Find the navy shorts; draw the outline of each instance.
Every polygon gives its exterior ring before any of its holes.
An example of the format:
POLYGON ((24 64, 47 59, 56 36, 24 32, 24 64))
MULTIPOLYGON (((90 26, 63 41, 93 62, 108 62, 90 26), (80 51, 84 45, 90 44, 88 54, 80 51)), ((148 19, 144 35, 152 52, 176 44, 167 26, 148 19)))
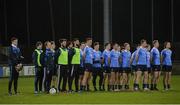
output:
POLYGON ((119 72, 119 67, 111 67, 111 72, 119 72))
POLYGON ((151 67, 147 67, 148 73, 151 73, 152 69, 151 67))
POLYGON ((121 67, 119 67, 119 73, 123 73, 123 68, 121 67))
POLYGON ((137 67, 136 71, 147 71, 147 65, 137 65, 137 67))
POLYGON ((124 67, 123 69, 122 67, 123 73, 131 73, 131 68, 129 67, 124 67))
POLYGON ((80 67, 80 70, 79 75, 84 75, 84 71, 85 71, 84 67, 80 67))
POLYGON ((136 71, 137 67, 138 66, 132 65, 131 68, 132 66, 132 71, 136 71))
POLYGON ((111 73, 111 71, 110 67, 104 67, 104 73, 111 73))
POLYGON ((159 65, 152 65, 152 70, 155 71, 160 71, 161 70, 161 66, 159 65))
POLYGON ((52 71, 52 75, 55 76, 57 76, 57 69, 55 67, 52 71))
POLYGON ((162 68, 164 72, 172 72, 172 66, 167 65, 163 65, 162 68))
POLYGON ((101 71, 103 72, 102 68, 98 68, 94 67, 93 68, 92 72, 101 71))
POLYGON ((92 72, 92 64, 88 63, 85 63, 84 65, 85 71, 90 72, 92 72))

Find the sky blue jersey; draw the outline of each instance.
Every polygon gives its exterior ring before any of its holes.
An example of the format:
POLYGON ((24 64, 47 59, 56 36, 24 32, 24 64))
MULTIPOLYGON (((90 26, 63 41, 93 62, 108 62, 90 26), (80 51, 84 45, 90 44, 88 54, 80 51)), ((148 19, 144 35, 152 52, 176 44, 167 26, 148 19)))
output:
POLYGON ((125 68, 130 67, 130 62, 131 56, 131 52, 127 50, 124 50, 124 52, 123 50, 121 54, 122 58, 122 67, 125 68))
POLYGON ((140 47, 137 52, 138 57, 137 64, 138 65, 147 65, 147 59, 146 61, 147 57, 147 49, 145 48, 140 47))
POLYGON ((136 50, 133 52, 131 57, 132 61, 132 65, 135 66, 136 66, 136 58, 137 50, 139 49, 136 50))
POLYGON ((147 62, 147 68, 150 68, 151 67, 150 58, 150 53, 151 52, 147 51, 147 60, 146 58, 147 62))
POLYGON ((110 54, 111 64, 110 62, 110 67, 120 67, 120 61, 119 63, 120 56, 120 52, 119 51, 115 51, 114 49, 112 50, 111 50, 110 54))
POLYGON ((91 47, 87 46, 84 48, 84 54, 86 55, 84 61, 85 59, 84 63, 94 64, 93 63, 93 49, 91 47))
POLYGON ((106 50, 104 50, 102 56, 104 60, 104 62, 103 66, 106 67, 110 67, 110 65, 108 61, 108 60, 110 57, 110 51, 106 50))
POLYGON ((97 68, 101 68, 101 64, 102 54, 100 51, 93 50, 93 67, 97 68))
POLYGON ((172 66, 172 61, 171 57, 172 55, 172 51, 169 49, 165 49, 161 51, 161 56, 163 57, 162 62, 163 66, 164 65, 172 66))
POLYGON ((156 48, 154 46, 151 50, 152 64, 155 65, 160 65, 160 53, 158 49, 156 48))

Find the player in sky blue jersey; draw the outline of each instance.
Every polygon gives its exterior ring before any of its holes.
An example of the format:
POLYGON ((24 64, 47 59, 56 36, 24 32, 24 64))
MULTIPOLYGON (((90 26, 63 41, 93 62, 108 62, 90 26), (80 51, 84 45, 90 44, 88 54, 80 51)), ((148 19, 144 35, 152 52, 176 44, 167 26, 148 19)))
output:
POLYGON ((172 55, 172 51, 170 50, 171 46, 171 43, 169 42, 165 42, 164 44, 164 48, 161 53, 161 56, 162 60, 161 58, 162 62, 162 68, 164 72, 164 76, 163 80, 164 88, 165 90, 169 90, 170 88, 170 86, 171 82, 170 84, 171 79, 172 67, 172 61, 171 57, 172 55))
POLYGON ((103 84, 102 82, 103 86, 102 88, 103 88, 104 91, 105 89, 105 84, 106 78, 108 82, 107 83, 107 89, 109 92, 110 88, 110 54, 111 44, 110 43, 106 43, 105 46, 105 50, 104 50, 102 55, 103 61, 103 65, 104 73, 103 84))
POLYGON ((151 81, 151 74, 152 70, 151 65, 151 56, 150 55, 151 45, 148 44, 147 47, 147 57, 146 61, 147 59, 147 63, 148 77, 146 78, 144 77, 143 84, 145 84, 145 81, 144 80, 147 79, 147 87, 149 90, 149 85, 151 81))
POLYGON ((80 87, 80 91, 84 90, 83 89, 83 85, 82 85, 84 73, 85 69, 84 71, 84 62, 83 55, 84 49, 86 45, 85 46, 85 42, 81 42, 80 49, 80 68, 79 77, 80 87))
MULTIPOLYGON (((147 72, 147 60, 146 62, 147 54, 146 56, 147 52, 147 48, 146 50, 147 43, 146 40, 142 39, 141 41, 141 45, 136 54, 136 61, 137 65, 136 74, 136 78, 134 82, 134 90, 139 90, 139 82, 141 78, 142 72, 144 72, 144 76, 145 75, 149 74, 147 72)), ((146 86, 147 88, 147 83, 146 86)))
POLYGON ((153 42, 153 46, 154 46, 151 50, 151 60, 152 66, 153 76, 151 82, 151 90, 158 90, 157 85, 158 82, 160 77, 160 72, 161 74, 160 69, 161 69, 160 64, 160 53, 158 49, 159 48, 159 44, 158 40, 154 40, 153 42))
POLYGON ((122 63, 123 77, 123 84, 125 89, 129 89, 129 77, 131 72, 130 61, 131 57, 130 46, 128 43, 124 43, 124 46, 125 50, 121 52, 123 53, 121 53, 122 59, 122 63))
POLYGON ((114 88, 117 76, 116 78, 116 74, 119 73, 120 61, 120 52, 118 50, 118 45, 116 42, 113 46, 113 49, 111 50, 110 57, 110 61, 111 75, 111 86, 110 86, 112 91, 114 91, 115 88, 114 88))
POLYGON ((99 42, 95 42, 94 44, 93 57, 93 69, 92 74, 93 78, 92 82, 93 80, 94 91, 97 91, 96 85, 96 81, 98 75, 99 77, 99 90, 102 91, 102 84, 103 78, 102 63, 102 54, 100 50, 99 52, 99 42))
POLYGON ((89 91, 89 87, 88 83, 91 77, 92 66, 93 62, 93 50, 91 46, 92 44, 92 39, 91 38, 87 38, 86 41, 86 48, 85 46, 83 56, 84 60, 84 64, 85 70, 83 80, 83 90, 85 90, 86 89, 86 85, 87 87, 87 91, 89 91))
POLYGON ((119 64, 119 68, 117 74, 116 72, 115 85, 115 91, 118 91, 122 89, 122 68, 121 64, 122 66, 121 61, 121 57, 122 59, 121 54, 121 47, 122 46, 118 45, 118 52, 120 53, 119 64))
POLYGON ((138 50, 140 47, 140 45, 138 44, 135 51, 132 53, 130 63, 131 61, 131 67, 133 75, 133 81, 135 81, 135 75, 136 71, 135 73, 136 69, 136 61, 135 57, 136 59, 136 54, 138 50))

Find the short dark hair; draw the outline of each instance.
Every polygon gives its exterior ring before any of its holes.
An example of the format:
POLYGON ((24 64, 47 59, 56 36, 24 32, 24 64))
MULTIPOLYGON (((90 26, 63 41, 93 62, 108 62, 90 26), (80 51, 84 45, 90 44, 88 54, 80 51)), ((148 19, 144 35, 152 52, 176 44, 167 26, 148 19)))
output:
POLYGON ((125 47, 130 44, 128 43, 124 43, 124 47, 125 47))
POLYGON ((67 44, 68 47, 70 45, 74 43, 72 41, 68 41, 67 44))
POLYGON ((81 46, 83 44, 85 44, 85 42, 81 42, 81 46))
POLYGON ((42 46, 42 42, 41 41, 37 41, 39 42, 36 42, 36 47, 40 46, 41 44, 42 46))
POLYGON ((104 47, 105 46, 106 47, 111 43, 105 43, 104 47))
POLYGON ((144 39, 143 38, 140 42, 141 44, 145 42, 148 42, 144 39))
POLYGON ((47 45, 49 42, 50 41, 45 41, 44 45, 47 46, 47 45))
POLYGON ((50 41, 51 44, 55 44, 55 41, 50 41))
POLYGON ((74 38, 73 41, 73 42, 79 40, 78 38, 74 38))
POLYGON ((14 40, 18 40, 18 38, 14 37, 12 37, 11 40, 12 43, 14 40))
POLYGON ((67 39, 59 39, 59 41, 60 45, 63 41, 67 41, 67 39))
POLYGON ((118 45, 118 43, 113 43, 112 47, 113 46, 118 45))
POLYGON ((86 42, 90 40, 92 40, 92 38, 86 38, 86 42))
POLYGON ((94 46, 99 45, 99 42, 95 42, 94 45, 94 46))
POLYGON ((154 40, 153 43, 153 45, 158 42, 158 40, 154 40))
POLYGON ((150 46, 151 47, 150 43, 149 45, 148 43, 146 47, 148 48, 150 46))
POLYGON ((164 48, 166 48, 167 44, 171 42, 167 41, 165 42, 164 43, 164 48))

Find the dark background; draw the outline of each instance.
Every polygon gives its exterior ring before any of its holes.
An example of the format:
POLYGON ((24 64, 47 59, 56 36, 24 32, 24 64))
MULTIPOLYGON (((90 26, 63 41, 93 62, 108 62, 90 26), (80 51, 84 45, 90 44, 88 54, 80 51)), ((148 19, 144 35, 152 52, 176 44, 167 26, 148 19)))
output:
MULTIPOLYGON (((100 41, 103 45, 103 0, 0 0, 0 45, 5 46, 9 46, 9 39, 13 36, 19 37, 21 48, 23 48, 24 56, 29 59, 25 62, 29 64, 31 56, 29 56, 32 52, 36 41, 54 40, 57 42, 59 38, 64 38, 71 39, 77 36, 82 42, 87 37, 92 37, 96 41, 100 41)), ((152 38, 157 39, 161 42, 161 46, 164 41, 173 41, 173 49, 175 53, 173 58, 176 60, 180 60, 180 51, 178 50, 180 47, 180 33, 179 29, 180 21, 180 17, 179 13, 180 7, 180 0, 173 0, 173 5, 171 5, 172 0, 137 0, 133 0, 133 4, 131 6, 131 0, 111 0, 112 4, 112 35, 111 37, 113 42, 123 43, 125 42, 134 43, 133 45, 139 43, 140 39, 145 38, 151 45, 152 38), (153 15, 154 33, 152 33, 152 1, 153 1, 153 15), (174 27, 172 28, 172 17, 174 20, 174 27), (131 24, 131 17, 133 20, 133 24, 131 24), (130 30, 133 25, 133 32, 130 30), (131 8, 133 11, 133 16, 131 13, 131 8), (172 13, 172 7, 173 9, 173 16, 172 13), (172 35, 172 29, 174 33, 172 35), (133 42, 131 40, 133 36, 133 42)))

